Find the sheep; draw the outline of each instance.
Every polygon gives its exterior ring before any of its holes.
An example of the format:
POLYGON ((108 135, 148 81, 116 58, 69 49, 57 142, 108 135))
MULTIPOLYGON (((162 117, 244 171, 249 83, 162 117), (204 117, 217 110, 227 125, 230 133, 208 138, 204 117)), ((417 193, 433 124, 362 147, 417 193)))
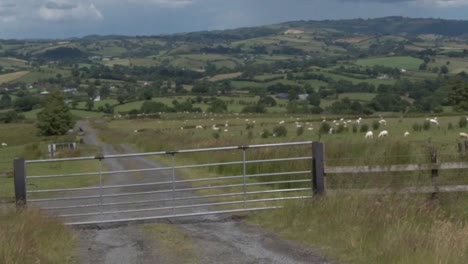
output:
POLYGON ((228 129, 224 129, 224 132, 228 132, 229 130, 228 129))
POLYGON ((281 125, 285 123, 286 122, 283 120, 278 123, 281 125))
POLYGON ((195 127, 197 128, 195 129, 203 129, 203 126, 199 125, 195 127))
POLYGON ((370 139, 368 138, 372 139, 373 137, 373 132, 372 131, 368 131, 365 136, 366 139, 370 139))
POLYGON ((439 126, 439 123, 436 116, 435 118, 431 119, 429 119, 429 122, 432 124, 439 126))
POLYGON ((329 133, 329 134, 333 134, 334 129, 332 128, 330 128, 329 133))
POLYGON ((379 138, 383 137, 387 137, 389 134, 387 130, 384 130, 380 132, 378 136, 379 138))
POLYGON ((462 138, 468 138, 468 134, 463 132, 462 132, 458 134, 460 135, 459 136, 462 138))
POLYGON ((411 134, 409 132, 405 132, 404 135, 404 137, 407 137, 411 134))
POLYGON ((309 131, 311 131, 315 128, 310 128, 312 127, 308 128, 309 131))
POLYGON ((382 119, 379 121, 380 124, 386 126, 387 124, 386 120, 382 119))
POLYGON ((2 142, 4 143, 1 143, 2 148, 3 147, 7 147, 8 145, 9 144, 2 142))

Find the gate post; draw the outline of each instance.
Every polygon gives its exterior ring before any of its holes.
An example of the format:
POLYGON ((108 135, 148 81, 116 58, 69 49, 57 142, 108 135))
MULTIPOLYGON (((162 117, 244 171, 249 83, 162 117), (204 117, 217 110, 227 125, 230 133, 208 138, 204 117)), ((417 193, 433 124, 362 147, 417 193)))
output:
POLYGON ((14 171, 14 177, 15 199, 17 208, 20 208, 25 206, 27 201, 26 194, 26 181, 25 160, 22 158, 16 158, 13 165, 14 171))
POLYGON ((312 161, 313 162, 312 167, 312 177, 313 193, 316 195, 321 195, 325 194, 326 190, 325 176, 324 169, 324 147, 323 143, 319 142, 313 142, 312 145, 313 158, 312 161))

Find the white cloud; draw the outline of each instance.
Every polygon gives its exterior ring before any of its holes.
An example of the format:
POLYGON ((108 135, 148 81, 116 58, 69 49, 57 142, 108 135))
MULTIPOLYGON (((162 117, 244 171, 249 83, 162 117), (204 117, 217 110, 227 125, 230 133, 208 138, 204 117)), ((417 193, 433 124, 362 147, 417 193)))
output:
POLYGON ((93 3, 86 1, 80 1, 60 0, 54 0, 45 2, 39 7, 38 14, 41 19, 48 21, 56 22, 76 20, 93 19, 102 20, 103 16, 101 12, 96 7, 93 3))
POLYGON ((425 0, 424 2, 434 2, 437 6, 444 7, 457 7, 461 6, 468 5, 468 0, 435 0, 429 1, 425 0))
POLYGON ((126 0, 130 3, 152 4, 154 4, 161 7, 168 8, 183 8, 192 5, 194 2, 194 0, 126 0))

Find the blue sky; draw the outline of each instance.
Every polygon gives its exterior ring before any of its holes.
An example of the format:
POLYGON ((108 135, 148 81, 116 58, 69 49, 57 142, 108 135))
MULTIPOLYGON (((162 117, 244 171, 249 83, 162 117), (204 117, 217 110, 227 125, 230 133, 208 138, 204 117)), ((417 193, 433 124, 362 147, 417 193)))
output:
POLYGON ((397 15, 411 17, 429 17, 455 19, 468 19, 468 0, 0 0, 0 38, 53 38, 76 37, 93 34, 106 35, 110 34, 133 35, 153 35, 204 30, 223 29, 270 24, 275 23, 296 20, 313 20, 351 18, 368 18, 397 15))

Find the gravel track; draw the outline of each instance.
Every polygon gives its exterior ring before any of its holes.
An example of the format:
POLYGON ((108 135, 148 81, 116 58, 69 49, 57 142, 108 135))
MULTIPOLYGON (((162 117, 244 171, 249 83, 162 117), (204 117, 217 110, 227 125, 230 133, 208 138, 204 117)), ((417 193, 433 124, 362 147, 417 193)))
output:
MULTIPOLYGON (((306 248, 296 243, 282 240, 270 233, 266 232, 259 228, 245 224, 240 219, 233 219, 228 216, 206 216, 172 221, 162 220, 158 222, 174 224, 193 241, 199 263, 274 263, 281 264, 285 263, 298 264, 304 263, 321 264, 330 263, 318 251, 306 248)), ((127 264, 132 263, 144 264, 148 263, 186 263, 183 259, 177 260, 165 256, 157 250, 158 238, 156 237, 149 239, 141 225, 135 224, 127 224, 123 225, 101 225, 85 229, 75 229, 80 243, 79 257, 78 262, 83 263, 127 264)), ((134 151, 128 146, 118 146, 102 145, 97 138, 96 131, 89 127, 86 122, 80 122, 79 126, 86 131, 84 143, 101 146, 103 154, 130 153, 134 151)), ((136 165, 144 165, 152 167, 160 167, 163 166, 151 160, 142 157, 131 160, 117 159, 106 160, 105 166, 110 170, 134 169, 136 165)), ((105 185, 113 185, 154 182, 154 173, 131 178, 124 175, 106 178, 105 185)), ((170 171, 156 172, 158 180, 165 181, 173 177, 170 171)), ((150 198, 170 198, 171 193, 164 193, 150 198)), ((85 221, 99 219, 99 215, 80 219, 85 221)), ((150 189, 143 186, 131 191, 144 191, 150 189)), ((105 202, 123 201, 121 199, 109 199, 105 202)), ((109 193, 127 191, 130 190, 117 189, 109 193)), ((196 209, 187 209, 182 213, 193 212, 196 209)), ((63 202, 58 202, 55 206, 63 206, 63 202)), ((127 201, 134 198, 126 197, 127 201)), ((192 192, 184 195, 194 195, 192 192)), ((201 201, 191 201, 196 204, 201 201)))

